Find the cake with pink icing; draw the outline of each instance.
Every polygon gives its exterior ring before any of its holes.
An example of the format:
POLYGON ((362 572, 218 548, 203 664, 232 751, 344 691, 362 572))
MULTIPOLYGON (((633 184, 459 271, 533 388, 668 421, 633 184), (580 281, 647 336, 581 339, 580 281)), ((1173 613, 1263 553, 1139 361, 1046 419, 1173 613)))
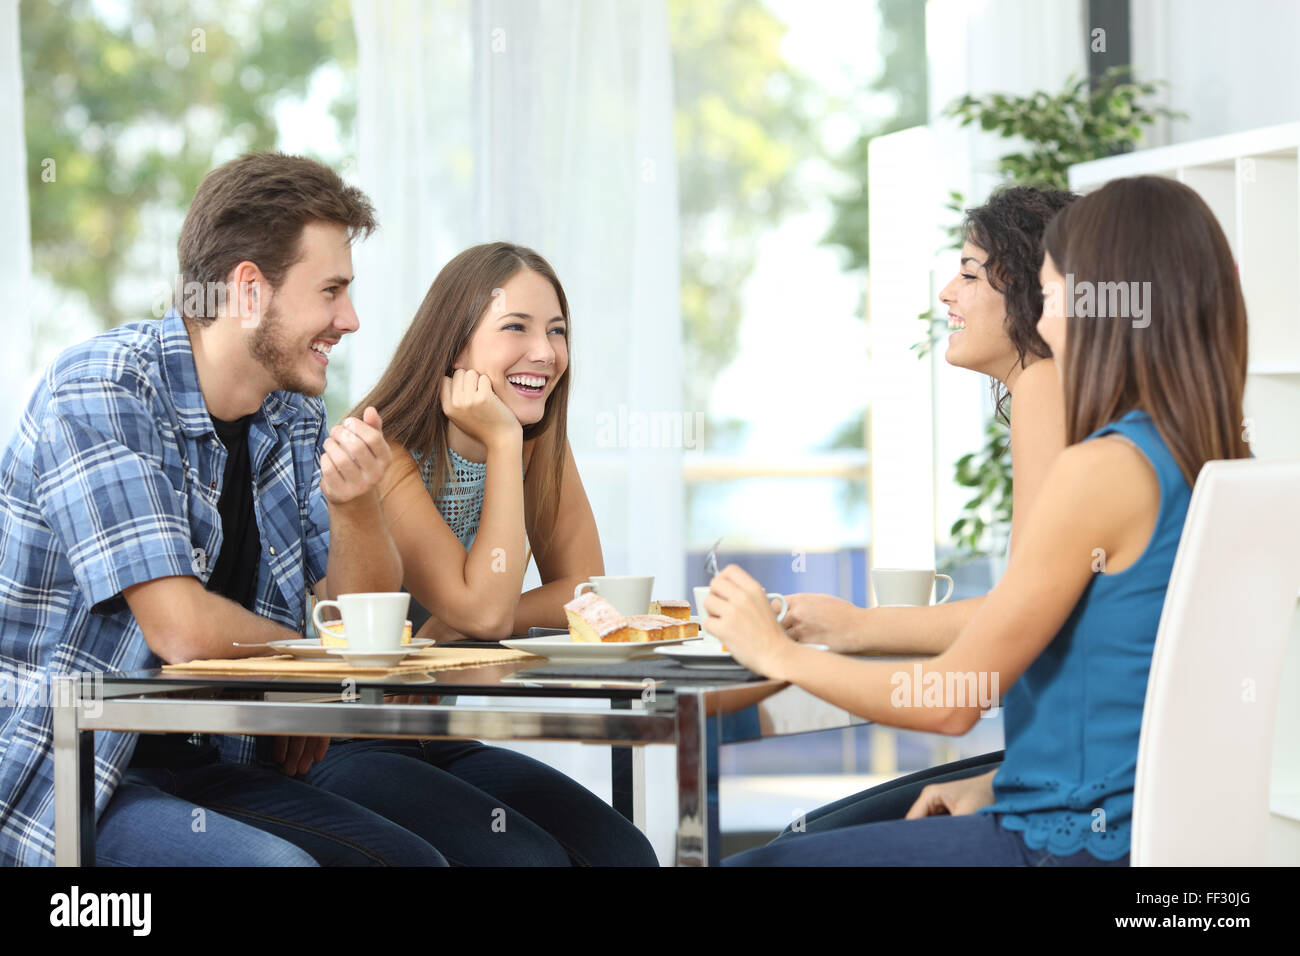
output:
POLYGON ((652 614, 634 616, 627 618, 628 628, 634 635, 628 639, 634 641, 673 640, 691 638, 698 635, 698 624, 688 621, 684 621, 665 615, 652 614))
POLYGON ((691 616, 689 603, 683 600, 660 600, 650 602, 649 615, 662 615, 682 621, 689 621, 691 616))
POLYGON ((593 592, 586 592, 564 605, 572 641, 587 643, 643 642, 686 638, 696 636, 699 627, 693 622, 685 622, 661 615, 640 615, 624 618, 610 603, 593 592))

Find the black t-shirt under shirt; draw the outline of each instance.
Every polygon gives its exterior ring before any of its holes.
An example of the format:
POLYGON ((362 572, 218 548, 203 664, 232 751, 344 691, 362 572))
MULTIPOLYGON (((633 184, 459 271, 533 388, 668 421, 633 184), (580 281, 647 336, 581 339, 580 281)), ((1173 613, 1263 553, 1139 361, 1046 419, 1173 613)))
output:
MULTIPOLYGON (((252 611, 256 600, 260 554, 260 536, 253 505, 251 462, 248 445, 250 415, 233 422, 212 419, 216 432, 226 449, 227 455, 218 507, 223 532, 221 548, 206 587, 210 591, 218 593, 252 611)), ((180 769, 203 764, 215 759, 215 753, 202 735, 172 734, 141 734, 130 766, 180 769)))
POLYGON ((260 563, 260 537, 253 505, 252 478, 248 439, 250 415, 233 422, 213 419, 214 429, 228 452, 218 507, 222 524, 223 542, 207 585, 208 590, 223 595, 251 611, 256 600, 258 571, 260 563))

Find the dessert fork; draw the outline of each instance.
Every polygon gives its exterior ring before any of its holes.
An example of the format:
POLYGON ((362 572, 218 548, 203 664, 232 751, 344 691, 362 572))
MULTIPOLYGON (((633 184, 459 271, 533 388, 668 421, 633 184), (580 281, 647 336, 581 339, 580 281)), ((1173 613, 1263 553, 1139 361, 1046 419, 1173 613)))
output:
POLYGON ((718 574, 718 569, 716 551, 723 538, 719 538, 708 551, 705 561, 705 568, 710 580, 718 574))

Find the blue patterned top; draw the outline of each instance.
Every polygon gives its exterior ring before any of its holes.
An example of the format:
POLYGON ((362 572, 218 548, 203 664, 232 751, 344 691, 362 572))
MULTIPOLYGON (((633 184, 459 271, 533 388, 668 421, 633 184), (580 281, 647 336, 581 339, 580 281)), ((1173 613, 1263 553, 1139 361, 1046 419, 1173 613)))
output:
POLYGON ((1117 433, 1131 440, 1151 463, 1159 481, 1160 507, 1152 535, 1141 557, 1125 571, 1095 574, 1062 629, 1005 695, 1006 756, 993 781, 995 802, 979 812, 1003 814, 1001 826, 1021 832, 1028 847, 1066 856, 1084 850, 1100 860, 1117 860, 1129 851, 1137 752, 1152 652, 1172 568, 1192 491, 1147 413, 1136 409, 1087 438, 1117 433))
MULTIPOLYGON (((457 454, 454 450, 449 449, 452 464, 451 477, 440 490, 435 500, 437 508, 449 527, 468 552, 475 539, 482 512, 487 463, 472 462, 457 454)), ((424 484, 431 494, 436 475, 432 455, 426 458, 419 450, 411 450, 424 484)))

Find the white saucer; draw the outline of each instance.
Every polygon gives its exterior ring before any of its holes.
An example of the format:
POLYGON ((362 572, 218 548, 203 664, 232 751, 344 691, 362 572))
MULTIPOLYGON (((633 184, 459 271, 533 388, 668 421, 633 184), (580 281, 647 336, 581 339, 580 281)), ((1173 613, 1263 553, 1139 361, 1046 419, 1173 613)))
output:
MULTIPOLYGON (((721 644, 713 640, 697 640, 686 642, 674 647, 667 647, 656 649, 656 653, 676 660, 686 668, 710 668, 747 669, 733 658, 730 652, 723 650, 721 644)), ((828 645, 814 644, 802 645, 819 650, 829 650, 828 645)))
POLYGON ((400 649, 389 651, 372 650, 362 651, 333 647, 325 649, 330 656, 343 657, 350 665, 358 667, 380 667, 389 666, 398 663, 419 649, 408 645, 403 645, 400 649))
MULTIPOLYGON (((322 645, 319 639, 298 639, 269 642, 269 646, 279 652, 286 653, 298 658, 307 659, 327 659, 332 656, 332 651, 348 649, 322 645)), ((412 639, 411 643, 400 645, 403 650, 416 650, 433 645, 435 642, 429 639, 412 639)))
POLYGON ((678 661, 685 667, 743 669, 743 665, 738 664, 730 653, 722 648, 720 641, 697 639, 672 647, 657 648, 655 652, 678 661))
POLYGON ((565 634, 503 640, 501 644, 507 647, 532 653, 549 659, 566 663, 593 662, 614 663, 648 656, 668 644, 680 644, 688 639, 682 639, 648 642, 622 642, 600 643, 574 642, 569 634, 565 634))

